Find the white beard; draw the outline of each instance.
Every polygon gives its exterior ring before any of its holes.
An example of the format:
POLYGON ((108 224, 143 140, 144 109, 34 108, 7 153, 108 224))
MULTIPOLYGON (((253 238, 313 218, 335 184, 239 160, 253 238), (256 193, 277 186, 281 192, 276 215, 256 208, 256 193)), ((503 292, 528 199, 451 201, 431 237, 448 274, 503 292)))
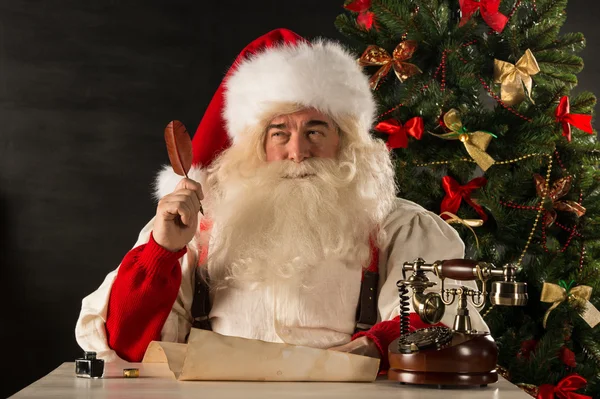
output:
POLYGON ((313 158, 298 164, 290 161, 279 161, 261 165, 250 174, 246 171, 228 175, 223 181, 216 180, 207 193, 207 208, 213 224, 209 247, 208 266, 212 287, 240 282, 270 282, 275 281, 304 284, 306 273, 317 264, 327 264, 327 260, 340 260, 351 267, 359 268, 368 266, 370 253, 369 236, 374 233, 377 223, 371 210, 373 198, 364 194, 357 183, 356 171, 343 166, 338 160, 313 158))

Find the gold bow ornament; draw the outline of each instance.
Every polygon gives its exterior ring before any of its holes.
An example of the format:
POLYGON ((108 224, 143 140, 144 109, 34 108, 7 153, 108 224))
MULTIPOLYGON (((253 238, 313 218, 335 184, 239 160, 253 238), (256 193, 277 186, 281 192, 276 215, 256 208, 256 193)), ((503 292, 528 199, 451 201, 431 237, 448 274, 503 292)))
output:
POLYGON ((592 329, 600 323, 600 311, 588 300, 591 298, 592 290, 591 286, 582 285, 571 288, 572 282, 568 285, 561 279, 559 285, 551 283, 544 282, 540 301, 553 304, 546 312, 544 316, 543 323, 544 328, 546 328, 547 319, 551 311, 557 307, 567 299, 571 304, 582 306, 583 310, 580 315, 588 324, 592 329))
POLYGON ((493 137, 497 137, 489 132, 480 131, 470 132, 463 126, 459 116, 459 112, 455 109, 451 109, 443 116, 444 125, 452 131, 450 133, 440 134, 432 134, 443 139, 450 140, 460 140, 463 144, 466 150, 475 162, 482 168, 484 172, 495 163, 494 159, 486 153, 487 148, 493 137))
POLYGON ((531 51, 528 48, 525 53, 514 65, 508 62, 494 59, 494 82, 501 85, 501 98, 504 103, 510 106, 517 104, 523 101, 525 97, 524 85, 527 90, 527 94, 532 103, 534 103, 531 97, 532 87, 533 80, 531 76, 540 72, 539 66, 531 51))
POLYGON ((381 66, 378 70, 369 80, 371 89, 376 89, 379 84, 381 79, 387 75, 392 67, 399 81, 403 82, 412 76, 422 72, 415 64, 404 62, 412 57, 417 47, 417 42, 412 40, 407 40, 399 43, 393 52, 392 56, 384 49, 375 45, 369 45, 358 60, 359 65, 363 67, 368 66, 381 66))
POLYGON ((563 211, 572 212, 578 217, 583 216, 586 212, 586 208, 574 201, 568 200, 559 200, 569 192, 571 187, 572 177, 568 176, 562 178, 555 181, 550 190, 548 187, 545 178, 538 174, 534 174, 534 180, 535 182, 537 195, 542 199, 545 190, 548 190, 546 194, 545 201, 542 205, 544 209, 544 218, 546 227, 550 227, 557 219, 557 214, 556 210, 563 211))

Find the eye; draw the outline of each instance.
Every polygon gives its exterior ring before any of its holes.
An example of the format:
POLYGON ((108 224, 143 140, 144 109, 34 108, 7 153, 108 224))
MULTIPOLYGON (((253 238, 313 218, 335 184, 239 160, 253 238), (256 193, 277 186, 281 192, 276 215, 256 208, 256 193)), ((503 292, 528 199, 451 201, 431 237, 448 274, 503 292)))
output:
POLYGON ((280 131, 276 132, 273 132, 271 135, 271 137, 280 137, 284 136, 284 133, 280 131))
POLYGON ((319 135, 323 135, 323 133, 319 131, 311 130, 313 131, 309 131, 308 130, 307 135, 312 136, 319 135))

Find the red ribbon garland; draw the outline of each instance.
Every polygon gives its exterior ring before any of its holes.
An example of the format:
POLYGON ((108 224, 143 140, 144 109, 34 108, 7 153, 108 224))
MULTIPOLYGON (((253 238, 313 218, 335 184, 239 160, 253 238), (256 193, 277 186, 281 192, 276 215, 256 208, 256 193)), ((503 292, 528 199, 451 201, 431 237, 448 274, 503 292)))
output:
MULTIPOLYGON (((464 186, 460 186, 456 180, 449 176, 445 176, 442 180, 442 185, 446 194, 441 204, 441 213, 448 212, 456 214, 463 199, 475 210, 484 222, 487 220, 487 216, 482 207, 476 203, 471 198, 471 194, 473 190, 483 187, 487 182, 486 177, 481 177, 475 178, 470 181, 464 186)), ((449 217, 444 215, 443 218, 447 218, 449 217)))
POLYGON ((589 134, 593 134, 593 130, 591 123, 592 116, 583 114, 570 114, 570 108, 569 99, 567 96, 563 96, 555 112, 557 122, 562 123, 563 129, 563 136, 567 138, 568 142, 570 142, 572 137, 571 134, 571 125, 576 127, 589 134))
POLYGON ((557 398, 564 399, 592 399, 591 396, 584 395, 573 392, 583 387, 588 383, 584 378, 577 374, 571 374, 563 379, 555 386, 548 384, 540 385, 536 399, 553 399, 557 398))
POLYGON ((499 10, 500 0, 482 0, 478 1, 474 0, 459 0, 462 16, 459 26, 463 26, 479 8, 483 20, 495 31, 499 33, 502 32, 508 21, 508 17, 500 13, 499 10))
POLYGON ((367 10, 371 7, 371 0, 356 0, 351 3, 343 7, 351 11, 359 13, 357 17, 357 24, 369 31, 373 25, 374 21, 374 13, 367 10))
POLYGON ((424 132, 424 123, 422 117, 413 117, 403 125, 395 119, 390 119, 380 122, 375 126, 375 130, 390 135, 387 145, 390 150, 397 148, 408 148, 408 135, 420 140, 424 132))

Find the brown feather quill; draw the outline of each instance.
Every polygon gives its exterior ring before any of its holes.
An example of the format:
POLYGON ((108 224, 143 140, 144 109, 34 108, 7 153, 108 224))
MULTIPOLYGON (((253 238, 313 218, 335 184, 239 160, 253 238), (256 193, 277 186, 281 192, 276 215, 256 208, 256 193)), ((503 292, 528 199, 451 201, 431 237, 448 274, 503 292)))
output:
POLYGON ((187 174, 191 168, 193 156, 192 147, 192 140, 186 128, 180 121, 174 120, 169 123, 165 129, 164 133, 169 159, 173 169, 176 174, 187 177, 187 174))
MULTIPOLYGON (((170 162, 173 169, 176 174, 188 178, 187 174, 191 167, 193 159, 193 150, 191 137, 184 125, 180 121, 174 120, 169 123, 165 129, 164 135, 170 162)), ((203 215, 202 205, 200 203, 200 211, 203 215)))

